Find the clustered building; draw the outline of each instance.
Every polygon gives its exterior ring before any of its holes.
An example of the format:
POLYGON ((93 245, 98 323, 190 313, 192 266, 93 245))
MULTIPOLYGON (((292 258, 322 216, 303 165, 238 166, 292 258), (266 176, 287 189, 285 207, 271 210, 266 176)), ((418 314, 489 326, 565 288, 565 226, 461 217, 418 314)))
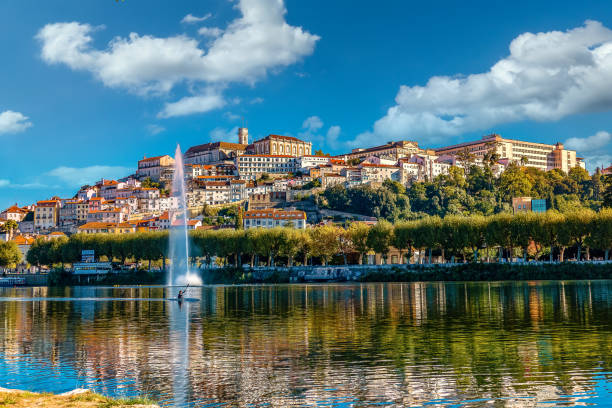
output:
MULTIPOLYGON (((238 129, 238 143, 223 141, 202 144, 189 148, 184 155, 184 172, 187 191, 187 205, 193 218, 187 221, 188 229, 202 228, 203 211, 206 206, 225 206, 238 203, 247 210, 242 214, 244 228, 267 228, 290 225, 296 228, 307 228, 306 213, 295 209, 290 204, 303 188, 324 188, 337 185, 350 186, 381 183, 387 180, 394 180, 407 186, 416 181, 427 181, 448 173, 451 166, 465 167, 474 164, 483 166, 486 162, 497 176, 511 163, 516 162, 543 170, 560 169, 566 172, 576 166, 584 167, 584 162, 574 151, 565 149, 562 143, 551 145, 503 138, 496 134, 488 135, 479 140, 433 149, 423 149, 414 141, 394 141, 378 146, 354 149, 349 153, 334 156, 313 154, 312 143, 294 137, 271 134, 249 144, 248 128, 238 129)), ((168 229, 179 222, 171 215, 179 200, 171 195, 171 185, 174 174, 175 160, 169 154, 139 159, 135 174, 116 180, 101 180, 94 184, 81 187, 72 198, 53 197, 25 207, 11 206, 0 213, 0 224, 15 221, 19 229, 4 239, 16 239, 24 254, 35 236, 42 234, 51 238, 77 233, 125 233, 146 230, 168 229)), ((522 196, 513 202, 515 211, 540 208, 541 203, 522 196)))

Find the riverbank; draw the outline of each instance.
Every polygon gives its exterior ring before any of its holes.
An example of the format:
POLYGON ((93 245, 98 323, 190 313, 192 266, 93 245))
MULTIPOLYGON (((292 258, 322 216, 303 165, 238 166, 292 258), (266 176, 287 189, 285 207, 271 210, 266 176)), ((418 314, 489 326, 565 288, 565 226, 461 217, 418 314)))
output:
MULTIPOLYGON (((543 262, 437 264, 355 265, 240 268, 231 267, 203 269, 199 272, 205 284, 279 284, 286 283, 351 281, 374 282, 453 281, 497 281, 520 280, 548 280, 557 279, 572 280, 595 279, 612 279, 612 262, 584 262, 549 263, 543 262)), ((131 273, 124 273, 101 275, 92 280, 86 281, 67 272, 56 270, 49 273, 49 286, 141 285, 160 285, 165 283, 165 274, 161 272, 138 271, 131 273)))
POLYGON ((0 388, 0 407, 23 408, 39 407, 52 408, 115 408, 127 407, 132 408, 159 408, 149 400, 143 398, 125 399, 114 399, 93 393, 87 390, 77 390, 63 394, 36 393, 19 390, 15 390, 0 388))
POLYGON ((520 280, 548 280, 557 279, 572 280, 595 279, 612 279, 612 263, 596 262, 537 263, 529 262, 525 263, 476 263, 454 264, 356 265, 338 265, 289 268, 285 267, 245 269, 239 268, 223 268, 209 269, 202 272, 204 282, 208 284, 234 284, 273 283, 344 281, 379 282, 446 281, 497 281, 520 280))

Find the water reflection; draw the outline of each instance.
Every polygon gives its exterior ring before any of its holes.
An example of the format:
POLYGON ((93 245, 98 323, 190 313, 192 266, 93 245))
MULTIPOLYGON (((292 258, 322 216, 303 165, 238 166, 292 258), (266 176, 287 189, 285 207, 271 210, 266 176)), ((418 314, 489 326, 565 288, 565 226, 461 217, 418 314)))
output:
POLYGON ((457 406, 534 406, 548 401, 547 406, 568 406, 589 404, 612 405, 610 376, 612 360, 612 281, 552 282, 444 283, 260 286, 190 288, 189 297, 199 298, 201 302, 180 304, 163 299, 174 295, 159 287, 102 288, 83 287, 62 289, 32 288, 0 289, 0 386, 59 392, 80 386, 119 396, 147 394, 169 406, 353 406, 358 407, 381 403, 393 406, 457 406), (17 302, 1 299, 16 298, 46 298, 42 300, 17 302), (70 298, 122 298, 102 301, 74 300, 70 298))

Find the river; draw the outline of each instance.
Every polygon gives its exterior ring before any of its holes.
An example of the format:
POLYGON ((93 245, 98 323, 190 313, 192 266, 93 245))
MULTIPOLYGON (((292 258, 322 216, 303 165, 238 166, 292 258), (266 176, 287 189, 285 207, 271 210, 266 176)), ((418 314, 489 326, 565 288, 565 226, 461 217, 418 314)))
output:
POLYGON ((612 405, 612 281, 523 281, 519 282, 214 286, 188 289, 187 296, 199 301, 179 303, 165 300, 179 289, 147 287, 0 288, 0 387, 49 392, 61 392, 84 386, 112 397, 148 395, 164 406, 189 407, 307 407, 432 406, 439 407, 612 405))

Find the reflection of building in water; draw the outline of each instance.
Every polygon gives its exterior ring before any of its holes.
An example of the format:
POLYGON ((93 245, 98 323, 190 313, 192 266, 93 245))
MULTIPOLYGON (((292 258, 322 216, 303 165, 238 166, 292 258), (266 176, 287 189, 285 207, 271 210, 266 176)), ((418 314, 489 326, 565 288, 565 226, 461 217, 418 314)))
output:
MULTIPOLYGON (((173 382, 188 390, 183 393, 211 404, 218 402, 233 406, 268 403, 271 407, 306 406, 356 399, 364 406, 386 401, 399 406, 422 405, 436 399, 456 400, 509 398, 495 403, 501 406, 520 406, 588 390, 601 362, 612 361, 612 350, 600 345, 609 343, 612 306, 608 296, 612 283, 543 283, 532 286, 522 282, 484 284, 438 283, 278 286, 210 287, 189 294, 203 299, 193 306, 189 328, 175 325, 186 316, 186 308, 174 309, 164 301, 96 302, 92 310, 72 302, 0 302, 0 357, 12 363, 35 355, 45 368, 69 365, 91 381, 84 384, 111 393, 119 387, 134 391, 153 391, 172 403, 173 382), (177 377, 176 367, 185 367, 184 383, 177 377), (187 334, 173 338, 172 331, 187 334), (565 313, 553 305, 565 305, 565 313), (606 330, 588 330, 596 325, 606 330), (535 396, 527 401, 517 397, 535 396), (538 331, 530 322, 538 321, 538 331), (563 328, 571 321, 571 331, 563 328)), ((160 289, 136 289, 97 292, 99 296, 158 297, 169 295, 160 289)), ((4 296, 18 296, 17 292, 3 291, 4 296)))

